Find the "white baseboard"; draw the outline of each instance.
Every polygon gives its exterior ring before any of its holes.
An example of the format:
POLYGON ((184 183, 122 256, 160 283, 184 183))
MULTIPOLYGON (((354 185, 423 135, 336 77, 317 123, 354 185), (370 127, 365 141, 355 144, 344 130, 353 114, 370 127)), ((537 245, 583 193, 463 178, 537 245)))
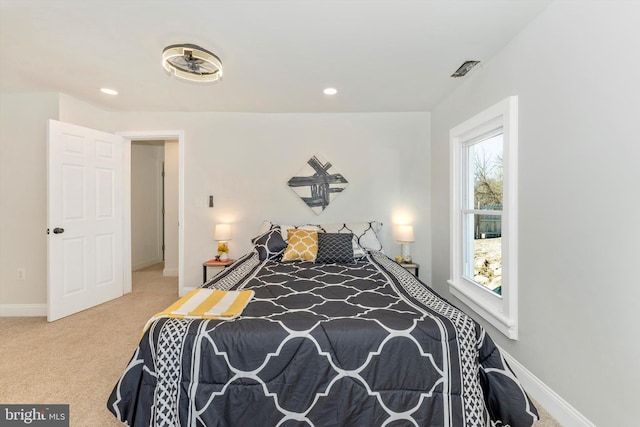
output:
POLYGON ((132 271, 135 271, 146 268, 159 263, 163 261, 162 260, 161 258, 155 258, 157 259, 153 259, 140 262, 136 262, 136 263, 132 265, 132 271))
POLYGON ((516 375, 529 395, 544 407, 544 409, 564 427, 594 427, 596 426, 580 413, 532 373, 505 351, 501 347, 500 349, 505 359, 516 375))
POLYGON ((178 268, 164 268, 163 271, 163 276, 168 277, 176 277, 179 275, 178 272, 178 268))
POLYGON ((47 304, 0 304, 0 317, 47 317, 47 304))

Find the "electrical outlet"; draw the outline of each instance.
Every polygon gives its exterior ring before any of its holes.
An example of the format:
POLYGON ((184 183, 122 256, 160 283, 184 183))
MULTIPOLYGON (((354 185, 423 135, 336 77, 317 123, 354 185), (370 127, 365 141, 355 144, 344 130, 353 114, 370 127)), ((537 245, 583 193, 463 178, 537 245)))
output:
POLYGON ((18 269, 17 270, 17 279, 20 280, 26 280, 26 269, 24 268, 20 268, 18 269))

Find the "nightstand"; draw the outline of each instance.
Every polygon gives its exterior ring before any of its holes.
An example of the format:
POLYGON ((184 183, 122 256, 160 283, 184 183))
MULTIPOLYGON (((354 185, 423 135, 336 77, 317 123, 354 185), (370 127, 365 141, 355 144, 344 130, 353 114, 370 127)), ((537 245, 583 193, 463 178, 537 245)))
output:
POLYGON ((400 263, 401 266, 408 270, 414 270, 414 273, 417 278, 419 278, 419 271, 420 265, 416 263, 400 263))
POLYGON ((203 263, 203 283, 206 283, 207 279, 207 269, 210 267, 220 267, 224 268, 233 263, 235 261, 231 259, 220 261, 213 259, 211 259, 203 263))

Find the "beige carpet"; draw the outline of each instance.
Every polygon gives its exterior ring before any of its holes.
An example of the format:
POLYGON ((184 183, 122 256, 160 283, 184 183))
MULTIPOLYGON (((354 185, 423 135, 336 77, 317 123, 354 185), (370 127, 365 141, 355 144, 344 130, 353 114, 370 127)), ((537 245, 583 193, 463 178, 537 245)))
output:
MULTIPOLYGON (((162 276, 162 263, 133 273, 133 292, 118 299, 52 323, 47 323, 45 318, 0 318, 0 404, 70 404, 70 427, 99 427, 122 426, 105 407, 107 399, 133 353, 141 334, 141 329, 149 317, 165 308, 177 298, 177 278, 166 278, 162 276)), ((558 423, 542 410, 542 418, 535 427, 559 427, 558 423)))

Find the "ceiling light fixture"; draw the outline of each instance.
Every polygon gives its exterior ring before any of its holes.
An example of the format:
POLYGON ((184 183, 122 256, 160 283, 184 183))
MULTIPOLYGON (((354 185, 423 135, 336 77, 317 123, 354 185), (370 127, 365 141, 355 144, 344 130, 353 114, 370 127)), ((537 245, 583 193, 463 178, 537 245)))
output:
POLYGON ((116 90, 108 88, 101 88, 100 91, 105 94, 112 95, 117 95, 118 93, 116 90))
POLYGON ((216 55, 194 44, 178 44, 168 46, 163 50, 162 59, 163 67, 169 72, 180 78, 197 82, 216 82, 222 78, 222 62, 216 55))
POLYGON ((470 60, 465 62, 450 76, 453 77, 461 77, 467 74, 473 67, 477 65, 480 61, 470 60))
POLYGON ((323 91, 324 94, 329 95, 333 95, 337 94, 337 89, 333 88, 325 88, 323 91))

